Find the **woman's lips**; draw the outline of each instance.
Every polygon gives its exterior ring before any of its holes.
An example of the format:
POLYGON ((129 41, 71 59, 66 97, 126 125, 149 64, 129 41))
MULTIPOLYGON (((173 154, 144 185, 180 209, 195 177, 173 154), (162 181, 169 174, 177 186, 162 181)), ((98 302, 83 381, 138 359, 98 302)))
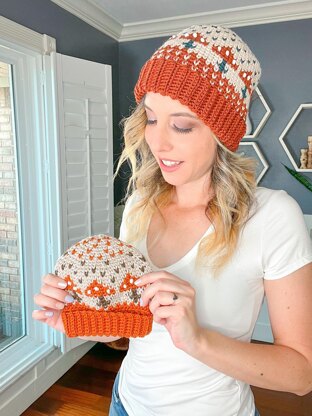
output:
POLYGON ((159 159, 159 164, 161 169, 166 172, 173 172, 179 169, 181 165, 184 162, 180 161, 176 161, 165 159, 159 159))

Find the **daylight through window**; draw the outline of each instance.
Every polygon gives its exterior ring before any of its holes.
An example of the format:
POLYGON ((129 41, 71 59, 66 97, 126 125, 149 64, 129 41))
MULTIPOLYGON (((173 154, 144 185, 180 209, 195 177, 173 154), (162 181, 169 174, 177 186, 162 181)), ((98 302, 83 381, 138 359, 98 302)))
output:
POLYGON ((10 65, 0 61, 0 351, 2 351, 25 334, 25 329, 23 307, 23 299, 20 263, 19 225, 18 204, 17 173, 15 159, 16 151, 14 133, 13 91, 10 73, 11 69, 10 65))

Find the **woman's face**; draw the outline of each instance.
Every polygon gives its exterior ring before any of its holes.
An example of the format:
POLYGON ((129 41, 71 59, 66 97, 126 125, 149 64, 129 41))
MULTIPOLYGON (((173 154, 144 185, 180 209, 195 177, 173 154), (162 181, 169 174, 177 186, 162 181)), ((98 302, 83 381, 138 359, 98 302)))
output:
POLYGON ((212 135, 210 128, 203 123, 188 107, 183 105, 178 101, 157 93, 147 93, 144 102, 147 118, 147 124, 145 130, 145 139, 161 170, 164 178, 168 183, 177 187, 183 185, 193 183, 203 184, 210 183, 210 177, 212 168, 216 155, 217 144, 212 135))

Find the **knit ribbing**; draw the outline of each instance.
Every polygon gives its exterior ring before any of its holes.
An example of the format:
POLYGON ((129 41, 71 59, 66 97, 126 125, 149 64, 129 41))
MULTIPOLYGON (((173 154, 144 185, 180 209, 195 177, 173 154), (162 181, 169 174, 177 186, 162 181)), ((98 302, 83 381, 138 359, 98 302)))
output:
POLYGON ((106 311, 104 309, 96 310, 87 306, 73 305, 67 305, 65 309, 62 313, 62 318, 66 334, 70 337, 87 336, 109 336, 136 337, 142 337, 151 332, 152 326, 152 321, 150 312, 148 307, 143 307, 136 308, 131 305, 125 304, 120 304, 106 311))

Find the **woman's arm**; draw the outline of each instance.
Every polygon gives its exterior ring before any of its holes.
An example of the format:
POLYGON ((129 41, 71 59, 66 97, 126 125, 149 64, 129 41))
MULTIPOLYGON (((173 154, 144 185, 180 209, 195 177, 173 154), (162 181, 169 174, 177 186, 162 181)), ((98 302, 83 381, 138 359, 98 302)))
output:
POLYGON ((291 392, 300 395, 308 394, 312 389, 312 262, 284 278, 265 282, 265 289, 269 307, 269 311, 274 339, 274 345, 248 343, 233 339, 219 333, 200 327, 196 319, 195 308, 195 291, 187 282, 167 272, 155 272, 144 275, 135 283, 139 286, 149 284, 142 296, 142 304, 149 304, 155 322, 165 326, 170 334, 174 345, 208 366, 232 377, 252 385, 268 389, 291 392))
POLYGON ((265 289, 274 340, 274 345, 244 343, 208 330, 200 330, 193 344, 182 348, 190 355, 213 368, 235 378, 239 379, 252 385, 268 389, 291 392, 303 396, 312 390, 312 262, 286 277, 277 280, 265 281, 265 289))

